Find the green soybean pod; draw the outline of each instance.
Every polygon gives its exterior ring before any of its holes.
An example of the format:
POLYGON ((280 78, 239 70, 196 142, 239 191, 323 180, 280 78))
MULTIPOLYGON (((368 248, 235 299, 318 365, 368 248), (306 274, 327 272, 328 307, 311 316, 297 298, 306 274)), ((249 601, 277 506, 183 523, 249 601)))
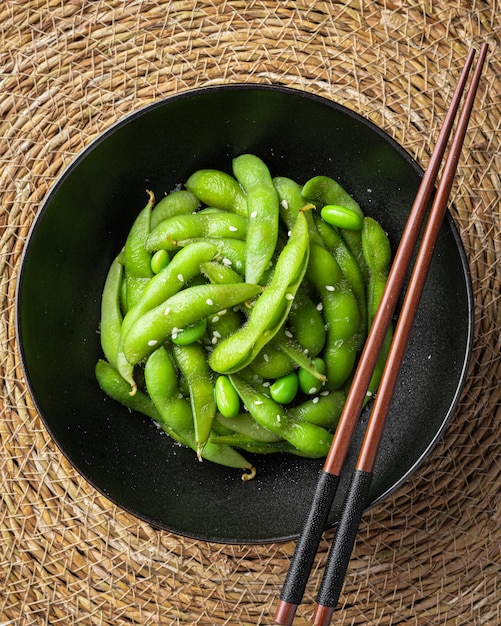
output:
POLYGON ((297 290, 302 281, 308 264, 309 246, 307 223, 303 211, 298 217, 287 243, 280 253, 271 282, 256 301, 250 313, 247 324, 238 331, 217 346, 209 357, 209 362, 213 370, 222 373, 229 373, 237 371, 247 366, 276 334, 280 329, 285 321, 289 312, 297 290))
POLYGON ((124 344, 127 333, 137 320, 148 311, 160 305, 170 297, 181 290, 189 280, 198 274, 200 270, 200 264, 213 258, 216 253, 216 247, 206 242, 197 242, 180 250, 162 271, 149 280, 136 304, 128 310, 123 320, 117 358, 117 368, 121 375, 130 383, 133 394, 136 388, 136 384, 134 380, 132 365, 124 353, 124 344))
POLYGON ((275 442, 281 440, 280 436, 263 427, 256 422, 249 413, 240 413, 236 416, 231 418, 226 418, 221 414, 216 415, 216 420, 223 425, 235 432, 246 437, 248 442, 275 442))
POLYGON ((178 330, 171 335, 171 341, 177 345, 189 345, 202 339, 206 333, 207 325, 207 318, 202 318, 202 319, 190 325, 178 330))
POLYGON ((230 378, 241 399, 254 419, 262 426, 282 437, 300 451, 313 457, 320 458, 325 457, 329 450, 333 435, 323 428, 307 422, 294 421, 280 405, 271 398, 257 391, 236 375, 232 374, 230 378))
POLYGON ((207 340, 212 347, 241 328, 244 321, 243 317, 239 311, 232 308, 228 309, 224 309, 207 318, 207 340))
POLYGON ((234 418, 240 413, 240 399, 237 393, 228 377, 223 375, 217 377, 215 384, 215 396, 217 408, 221 415, 226 418, 234 418))
MULTIPOLYGON (((372 323, 385 288, 391 264, 391 247, 389 239, 381 225, 374 218, 366 217, 363 224, 362 237, 363 250, 369 270, 368 294, 367 299, 369 326, 372 323)), ((368 397, 374 394, 379 384, 390 347, 393 336, 393 329, 390 325, 385 336, 375 369, 368 388, 368 397)))
POLYGON ((323 313, 327 326, 327 341, 322 355, 326 365, 326 388, 330 390, 337 389, 342 386, 351 373, 356 359, 360 321, 359 305, 356 298, 344 277, 338 264, 326 249, 312 244, 310 252, 310 259, 307 276, 309 281, 318 289, 323 305, 323 313))
MULTIPOLYGON (((308 395, 316 394, 321 390, 323 381, 319 380, 318 376, 316 376, 308 369, 301 367, 298 372, 298 380, 301 391, 308 395)), ((324 360, 319 357, 313 358, 313 364, 317 372, 325 375, 326 369, 324 360)))
POLYGON ((203 275, 213 284, 223 284, 243 282, 243 277, 228 265, 215 261, 210 261, 201 264, 200 269, 203 275))
POLYGON ((325 205, 321 210, 321 217, 332 226, 343 229, 355 231, 361 230, 363 223, 363 218, 360 213, 346 207, 337 205, 325 205))
MULTIPOLYGON (((222 264, 231 268, 242 276, 245 274, 245 261, 246 242, 239 239, 224 237, 206 237, 202 240, 215 246, 217 251, 216 260, 220 260, 222 264)), ((183 247, 201 239, 190 239, 178 241, 179 246, 183 247)))
POLYGON ((308 371, 313 376, 321 382, 325 380, 324 372, 319 372, 315 366, 315 358, 310 356, 295 340, 291 333, 283 327, 277 334, 273 341, 274 345, 278 345, 280 350, 284 352, 292 361, 295 365, 308 371))
POLYGON ((173 331, 181 329, 222 310, 252 299, 263 290, 260 286, 242 283, 234 285, 198 285, 190 287, 174 294, 163 303, 140 316, 132 325, 125 336, 123 344, 124 355, 128 362, 133 365, 137 364, 171 336, 173 331))
MULTIPOLYGON (((299 212, 309 205, 309 201, 302 195, 302 187, 298 183, 291 179, 286 177, 274 177, 273 182, 279 197, 279 213, 280 217, 289 230, 291 230, 297 218, 299 212)), ((308 223, 310 242, 319 245, 324 245, 316 228, 313 218, 314 211, 305 211, 305 215, 308 223)))
POLYGON ((98 384, 105 393, 114 400, 128 408, 143 414, 151 418, 156 421, 161 421, 160 416, 155 406, 148 395, 139 390, 134 395, 130 395, 130 385, 122 377, 111 364, 101 358, 97 363, 95 369, 95 373, 98 384))
POLYGON ((300 421, 305 421, 322 427, 334 433, 336 428, 344 406, 346 398, 346 392, 342 390, 331 392, 322 392, 317 396, 308 399, 302 403, 288 408, 288 414, 294 419, 300 421))
POLYGON ((115 258, 110 267, 105 282, 101 299, 100 336, 101 346, 105 357, 114 368, 117 369, 117 357, 119 346, 123 319, 120 305, 123 273, 123 265, 115 258))
POLYGON ((194 194, 187 190, 180 189, 171 192, 160 200, 153 209, 151 215, 151 229, 153 230, 158 224, 164 220, 177 215, 188 214, 195 212, 199 205, 199 201, 194 194))
POLYGON ((151 252, 162 249, 174 251, 179 247, 177 242, 193 238, 225 237, 245 240, 247 225, 246 219, 239 215, 220 210, 212 213, 199 212, 192 214, 174 216, 161 222, 148 235, 145 245, 147 250, 151 252))
POLYGON ((214 169, 201 169, 190 176, 186 182, 185 187, 204 203, 209 206, 218 208, 236 213, 245 217, 247 214, 247 204, 246 197, 244 192, 236 180, 230 175, 225 172, 214 169))
MULTIPOLYGON (((362 209, 353 197, 336 181, 326 176, 315 176, 304 184, 302 191, 304 197, 318 203, 322 206, 329 205, 339 205, 352 210, 363 218, 364 216, 362 209)), ((361 232, 345 229, 341 229, 341 233, 349 248, 359 265, 365 280, 367 280, 368 273, 362 249, 361 236, 361 232)))
POLYGON ((259 283, 263 273, 268 267, 277 246, 279 220, 278 195, 274 186, 268 167, 259 157, 251 154, 243 154, 233 160, 232 166, 235 177, 245 190, 247 195, 247 212, 246 267, 245 279, 248 283, 259 283))
POLYGON ((325 344, 326 336, 325 322, 318 307, 307 293, 302 285, 298 290, 288 316, 287 323, 291 333, 301 347, 306 350, 310 356, 315 356, 320 353, 325 344))
POLYGON ((273 342, 269 342, 256 355, 248 365, 249 370, 262 378, 273 380, 284 376, 293 371, 295 367, 294 361, 277 345, 273 342))
POLYGON ((207 460, 227 467, 247 470, 242 479, 247 480, 255 476, 255 468, 240 453, 229 446, 212 444, 209 440, 200 451, 198 447, 194 429, 192 413, 190 405, 185 398, 180 397, 176 379, 177 373, 168 351, 163 348, 158 348, 148 359, 145 366, 145 376, 147 388, 153 400, 158 413, 158 420, 163 429, 176 441, 189 447, 199 455, 199 460, 207 460))
POLYGON ((145 243, 146 239, 149 234, 151 225, 151 213, 154 202, 154 196, 152 192, 148 191, 148 202, 136 218, 132 226, 126 239, 124 250, 124 262, 126 283, 127 309, 135 304, 139 298, 147 282, 153 275, 151 267, 151 253, 145 249, 145 243))
POLYGON ((324 246, 336 260, 359 303, 360 316, 359 347, 362 346, 367 334, 367 306, 366 281, 359 264, 347 246, 346 243, 337 230, 320 218, 316 220, 317 228, 324 242, 324 246))
POLYGON ((207 363, 204 347, 196 342, 188 345, 173 345, 173 354, 180 371, 186 380, 190 391, 190 400, 192 409, 197 450, 197 454, 201 457, 201 452, 209 437, 213 421, 217 410, 215 397, 214 384, 211 372, 207 363))

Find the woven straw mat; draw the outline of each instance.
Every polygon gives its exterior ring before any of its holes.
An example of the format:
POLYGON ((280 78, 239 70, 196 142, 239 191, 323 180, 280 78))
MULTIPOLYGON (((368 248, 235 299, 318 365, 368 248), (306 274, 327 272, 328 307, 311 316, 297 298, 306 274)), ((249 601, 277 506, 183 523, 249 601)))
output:
MULTIPOLYGON (((48 435, 26 391, 15 338, 15 288, 22 248, 43 197, 63 169, 91 140, 124 115, 161 97, 201 85, 241 82, 282 84, 315 93, 339 102, 369 118, 390 133, 425 167, 468 49, 489 41, 489 53, 453 189, 454 214, 470 262, 475 300, 475 337, 472 361, 460 404, 440 443, 408 482, 363 518, 334 624, 350 625, 501 625, 500 543, 501 539, 500 384, 500 146, 501 84, 499 3, 485 0, 388 0, 347 2, 244 0, 231 1, 7 0, 0 4, 0 234, 1 238, 0 397, 0 625, 84 625, 272 624, 276 603, 295 543, 229 546, 190 540, 154 529, 113 505, 77 474, 48 435)), ((325 533, 304 602, 294 623, 309 625, 332 531, 325 533)))

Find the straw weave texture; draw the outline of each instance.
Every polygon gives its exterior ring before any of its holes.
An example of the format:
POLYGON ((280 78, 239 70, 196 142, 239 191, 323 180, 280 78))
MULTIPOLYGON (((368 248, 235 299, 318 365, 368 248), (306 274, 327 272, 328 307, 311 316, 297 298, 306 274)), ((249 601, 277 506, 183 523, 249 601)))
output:
MULTIPOLYGON (((453 190, 454 216, 469 257, 475 298, 475 341, 471 366, 460 404, 443 438, 419 471, 389 499, 369 512, 362 522, 335 625, 501 625, 501 523, 500 296, 501 274, 500 173, 501 63, 499 2, 481 0, 353 0, 349 2, 245 0, 230 1, 8 0, 0 3, 0 376, 0 622, 3 626, 84 625, 270 625, 294 543, 255 546, 225 546, 188 540, 153 528, 118 509, 86 483, 64 459, 42 425, 26 390, 16 346, 14 300, 21 251, 40 203, 58 175, 80 150, 121 116, 164 96, 201 85, 237 82, 277 83, 313 92, 339 102, 369 118, 393 136, 425 167, 468 49, 487 39, 491 46, 453 190)), ((308 625, 333 530, 323 540, 308 591, 294 623, 308 625)))

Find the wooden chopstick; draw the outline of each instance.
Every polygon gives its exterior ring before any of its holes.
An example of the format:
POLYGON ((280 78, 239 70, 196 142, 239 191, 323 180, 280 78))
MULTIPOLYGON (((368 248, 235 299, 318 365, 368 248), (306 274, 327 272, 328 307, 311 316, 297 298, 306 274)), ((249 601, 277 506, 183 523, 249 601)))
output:
POLYGON ((368 493, 372 478, 374 465, 385 424, 412 328, 426 280, 433 253, 447 206, 483 66, 488 46, 483 44, 479 57, 452 142, 450 150, 424 232, 397 324, 379 387, 342 512, 334 542, 330 550, 327 564, 319 593, 313 622, 314 626, 328 626, 340 595, 346 571, 363 511, 367 503, 368 493))
MULTIPOLYGON (((311 507, 305 521, 302 533, 298 541, 282 591, 274 622, 285 626, 292 624, 297 607, 301 602, 314 559, 337 488, 341 471, 345 461, 373 372, 387 331, 397 304, 433 191, 440 166, 473 60, 474 53, 471 49, 460 77, 436 145, 416 196, 389 274, 387 285, 360 358, 330 450, 319 476, 311 507)), ((323 612, 323 598, 319 598, 318 619, 327 619, 328 610, 323 612)), ((482 52, 484 59, 486 51, 485 45, 482 52)), ((326 603, 327 610, 333 608, 326 603)), ((329 587, 327 582, 324 587, 329 587)))

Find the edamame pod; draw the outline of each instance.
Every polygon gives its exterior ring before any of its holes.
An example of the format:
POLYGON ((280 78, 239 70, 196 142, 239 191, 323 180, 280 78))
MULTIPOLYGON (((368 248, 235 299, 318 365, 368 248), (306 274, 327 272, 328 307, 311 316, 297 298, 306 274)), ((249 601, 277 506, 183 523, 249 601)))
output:
MULTIPOLYGON (((274 177, 273 182, 279 197, 279 213, 280 217, 290 231, 291 230, 297 218, 298 213, 307 206, 314 208, 314 205, 310 205, 308 200, 302 194, 302 187, 294 181, 286 177, 274 177)), ((322 240, 316 228, 313 218, 315 211, 305 211, 305 215, 308 223, 310 242, 319 245, 323 245, 322 240)))
POLYGON ((156 348, 169 338, 173 331, 181 329, 215 313, 222 310, 252 299, 263 290, 260 286, 242 283, 233 285, 195 285, 173 295, 160 305, 148 311, 134 322, 125 337, 123 347, 125 356, 129 363, 135 365, 150 354, 156 348))
POLYGON ((163 429, 176 441, 185 445, 200 454, 200 458, 228 467, 248 470, 241 478, 247 480, 255 475, 255 469, 241 454, 229 446, 212 444, 208 441, 200 451, 197 444, 190 405, 185 398, 179 396, 179 391, 176 378, 177 374, 170 356, 164 348, 158 348, 148 359, 145 366, 145 377, 147 388, 158 413, 158 420, 163 429))
POLYGON ((288 317, 287 323, 292 335, 300 346, 312 357, 318 355, 324 347, 326 339, 326 332, 324 319, 318 307, 304 289, 302 284, 297 292, 288 317))
POLYGON ((148 235, 145 245, 147 250, 151 252, 162 249, 172 251, 178 249, 178 242, 193 238, 224 237, 245 240, 247 226, 246 219, 241 216, 224 211, 218 211, 213 213, 198 213, 175 216, 163 221, 148 235))
POLYGON ((347 246, 346 243, 337 230, 320 218, 316 220, 317 229, 323 240, 324 246, 330 252, 337 262, 356 297, 359 303, 360 319, 360 325, 358 341, 359 348, 362 346, 366 336, 368 324, 367 319, 367 306, 366 283, 364 276, 357 261, 347 246))
POLYGON ((235 432, 245 436, 250 440, 257 442, 274 442, 279 441, 281 437, 258 424, 249 413, 240 413, 235 417, 228 419, 223 416, 218 414, 216 418, 218 422, 235 432))
MULTIPOLYGON (((320 204, 322 207, 326 205, 333 205, 342 206, 355 212, 363 219, 364 215, 360 206, 352 196, 336 181, 326 176, 316 176, 311 179, 303 186, 302 193, 304 197, 320 204)), ((365 280, 368 276, 368 271, 363 254, 361 240, 361 232, 344 229, 341 229, 341 233, 354 257, 357 260, 365 280)))
POLYGON ((292 231, 289 239, 279 256, 273 277, 269 285, 257 300, 252 308, 247 324, 234 334, 216 346, 209 358, 209 363, 213 370, 220 373, 229 373, 237 371, 249 364, 262 349, 276 334, 284 323, 293 301, 297 290, 304 276, 308 262, 309 242, 307 224, 304 214, 300 213, 292 231))
POLYGON ((323 305, 323 313, 327 328, 327 338, 323 356, 326 366, 327 379, 325 384, 327 389, 332 390, 337 389, 342 386, 352 371, 355 361, 357 350, 357 336, 359 328, 359 306, 337 263, 327 250, 312 244, 307 275, 309 280, 318 289, 323 305))
POLYGON ((130 387, 127 381, 124 380, 111 364, 104 360, 100 359, 97 363, 95 369, 95 374, 99 385, 104 392, 113 399, 128 408, 143 414, 158 422, 162 421, 155 406, 148 395, 139 390, 134 395, 130 395, 130 387))
POLYGON ((117 369, 117 357, 120 341, 122 325, 122 315, 120 303, 120 299, 122 286, 123 266, 116 258, 111 265, 106 278, 101 300, 100 337, 101 346, 105 357, 114 368, 117 369))
POLYGON ((318 395, 305 401, 298 405, 289 408, 288 412, 291 417, 296 420, 303 420, 322 427, 334 433, 343 409, 346 397, 346 393, 342 390, 332 392, 322 392, 318 395))
POLYGON ((241 399, 254 419, 261 425, 287 441, 299 450, 313 457, 321 458, 327 455, 333 437, 327 430, 313 424, 293 420, 282 407, 269 397, 257 391, 236 375, 232 374, 230 378, 241 399))
MULTIPOLYGON (((388 237, 379 223, 371 217, 365 217, 362 233, 362 242, 364 254, 369 270, 368 294, 367 298, 369 328, 372 323, 385 288, 391 264, 391 245, 388 237)), ((390 326, 385 336, 383 343, 368 389, 368 399, 376 392, 380 381, 393 337, 393 327, 390 326)))
POLYGON ((187 190, 176 190, 163 197, 156 205, 153 209, 151 215, 151 229, 153 230, 162 221, 176 215, 189 214, 195 212, 199 206, 199 202, 194 194, 187 190))
POLYGON ((133 366, 124 353, 124 343, 127 333, 137 320, 148 311, 160 305, 167 299, 182 289, 188 281, 199 273, 201 263, 212 259, 216 253, 216 247, 206 242, 197 242, 185 248, 180 249, 169 264, 149 281, 135 305, 128 311, 123 320, 121 334, 117 356, 117 368, 120 373, 131 386, 132 394, 136 387, 133 374, 133 366))
POLYGON ((209 437, 213 420, 216 414, 216 404, 213 379, 207 361, 204 347, 196 342, 188 345, 173 345, 173 354, 181 374, 185 379, 190 392, 190 401, 192 410, 197 450, 197 455, 201 458, 201 452, 209 437))
POLYGON ((249 154, 243 154, 233 160, 233 172, 236 178, 245 190, 247 195, 247 214, 248 218, 246 246, 246 267, 245 278, 248 283, 259 283, 262 275, 268 267, 276 248, 278 233, 279 212, 278 207, 278 195, 275 188, 268 168, 262 160, 256 156, 249 154))
POLYGON ((247 204, 246 197, 244 192, 236 180, 231 176, 223 171, 212 169, 203 169, 196 172, 190 176, 185 185, 194 195, 207 205, 236 213, 245 217, 247 214, 247 204))
POLYGON ((151 213, 154 202, 154 196, 152 192, 148 191, 149 198, 146 205, 136 218, 126 239, 124 250, 124 262, 126 282, 127 309, 135 304, 139 298, 146 283, 153 275, 151 267, 151 253, 145 249, 145 243, 150 231, 151 217, 151 213))

